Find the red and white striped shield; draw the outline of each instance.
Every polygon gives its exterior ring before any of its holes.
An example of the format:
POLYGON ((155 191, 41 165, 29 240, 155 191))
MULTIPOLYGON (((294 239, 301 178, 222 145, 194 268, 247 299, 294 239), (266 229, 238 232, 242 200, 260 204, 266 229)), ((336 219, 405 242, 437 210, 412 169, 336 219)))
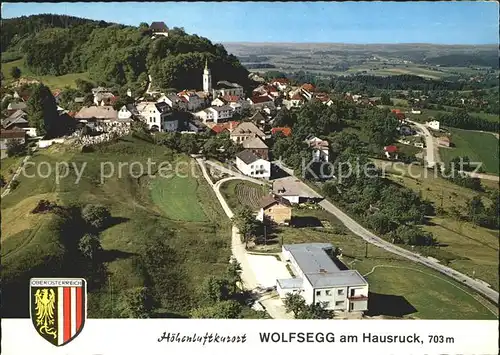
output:
POLYGON ((30 313, 32 321, 38 333, 45 339, 54 345, 59 346, 65 345, 74 339, 79 335, 83 328, 87 314, 86 301, 87 291, 85 279, 77 278, 34 278, 30 280, 30 313))

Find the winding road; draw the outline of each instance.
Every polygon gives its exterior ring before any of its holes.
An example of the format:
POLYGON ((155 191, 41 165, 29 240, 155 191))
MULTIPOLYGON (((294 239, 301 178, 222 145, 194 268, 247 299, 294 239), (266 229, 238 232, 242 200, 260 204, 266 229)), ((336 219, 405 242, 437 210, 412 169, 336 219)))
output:
MULTIPOLYGON (((491 288, 481 280, 474 279, 453 269, 443 265, 438 262, 407 250, 397 246, 377 236, 362 226, 329 201, 324 199, 318 204, 324 209, 336 217, 352 232, 371 244, 390 252, 433 269, 469 287, 487 298, 497 304, 499 299, 499 293, 491 288)), ((208 176, 204 163, 201 159, 197 159, 203 171, 214 190, 227 215, 232 217, 232 213, 219 190, 220 186, 223 182, 235 179, 249 179, 254 182, 255 179, 244 177, 232 177, 221 180, 213 184, 208 176)), ((246 251, 240 240, 238 231, 233 228, 233 251, 234 255, 240 255, 245 261, 246 251)), ((323 197, 303 182, 297 182, 304 191, 308 191, 312 196, 316 196, 321 199, 323 197)), ((247 276, 250 285, 252 281, 251 269, 247 262, 248 267, 247 276)), ((240 261, 243 269, 244 264, 240 261)), ((255 275, 252 279, 255 280, 255 275)))
MULTIPOLYGON (((226 215, 231 219, 234 215, 224 198, 220 190, 222 184, 228 181, 235 180, 243 180, 253 182, 262 185, 267 185, 264 181, 258 180, 248 177, 224 167, 218 164, 204 160, 193 156, 196 160, 202 171, 203 176, 213 190, 223 209, 226 215), (206 164, 211 166, 233 176, 225 178, 213 183, 207 170, 206 164)), ((232 230, 231 244, 232 256, 237 260, 242 269, 241 276, 244 289, 250 290, 258 294, 258 291, 260 286, 253 271, 252 267, 248 260, 245 245, 241 240, 240 234, 238 228, 233 225, 232 230)), ((291 315, 287 314, 283 306, 274 298, 267 294, 261 294, 257 300, 265 309, 270 316, 274 319, 290 319, 291 315)))

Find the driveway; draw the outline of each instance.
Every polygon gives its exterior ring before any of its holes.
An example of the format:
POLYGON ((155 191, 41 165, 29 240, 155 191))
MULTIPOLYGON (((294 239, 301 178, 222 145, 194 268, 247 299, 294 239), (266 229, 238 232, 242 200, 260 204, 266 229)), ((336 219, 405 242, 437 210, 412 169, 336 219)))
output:
POLYGON ((292 277, 286 267, 286 265, 284 262, 277 260, 277 258, 271 255, 259 255, 247 253, 247 259, 255 275, 256 280, 259 286, 264 288, 276 286, 276 279, 288 278, 292 277))
POLYGON ((428 167, 434 167, 435 164, 440 162, 440 160, 437 147, 436 146, 437 144, 434 138, 428 128, 423 124, 407 119, 407 121, 413 124, 419 128, 423 133, 425 137, 426 146, 425 151, 425 159, 428 167))

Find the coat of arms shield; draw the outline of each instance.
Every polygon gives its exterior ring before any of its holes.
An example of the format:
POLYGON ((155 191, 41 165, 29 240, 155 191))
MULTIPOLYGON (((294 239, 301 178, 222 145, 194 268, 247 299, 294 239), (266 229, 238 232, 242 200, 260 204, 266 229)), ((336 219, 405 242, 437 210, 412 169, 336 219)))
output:
POLYGON ((39 335, 52 344, 56 346, 62 346, 67 344, 77 337, 83 329, 85 322, 87 309, 86 304, 87 289, 85 279, 79 278, 34 278, 30 280, 30 315, 34 326, 39 335))

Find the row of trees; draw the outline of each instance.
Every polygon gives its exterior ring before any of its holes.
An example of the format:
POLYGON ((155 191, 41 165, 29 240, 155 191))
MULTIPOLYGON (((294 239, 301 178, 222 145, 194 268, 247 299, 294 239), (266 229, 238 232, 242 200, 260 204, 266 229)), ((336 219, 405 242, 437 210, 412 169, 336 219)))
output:
POLYGON ((462 109, 458 109, 451 113, 441 113, 436 116, 436 119, 440 121, 441 124, 445 126, 465 129, 474 130, 481 130, 494 132, 498 132, 500 127, 498 121, 490 121, 469 115, 466 110, 462 109))

